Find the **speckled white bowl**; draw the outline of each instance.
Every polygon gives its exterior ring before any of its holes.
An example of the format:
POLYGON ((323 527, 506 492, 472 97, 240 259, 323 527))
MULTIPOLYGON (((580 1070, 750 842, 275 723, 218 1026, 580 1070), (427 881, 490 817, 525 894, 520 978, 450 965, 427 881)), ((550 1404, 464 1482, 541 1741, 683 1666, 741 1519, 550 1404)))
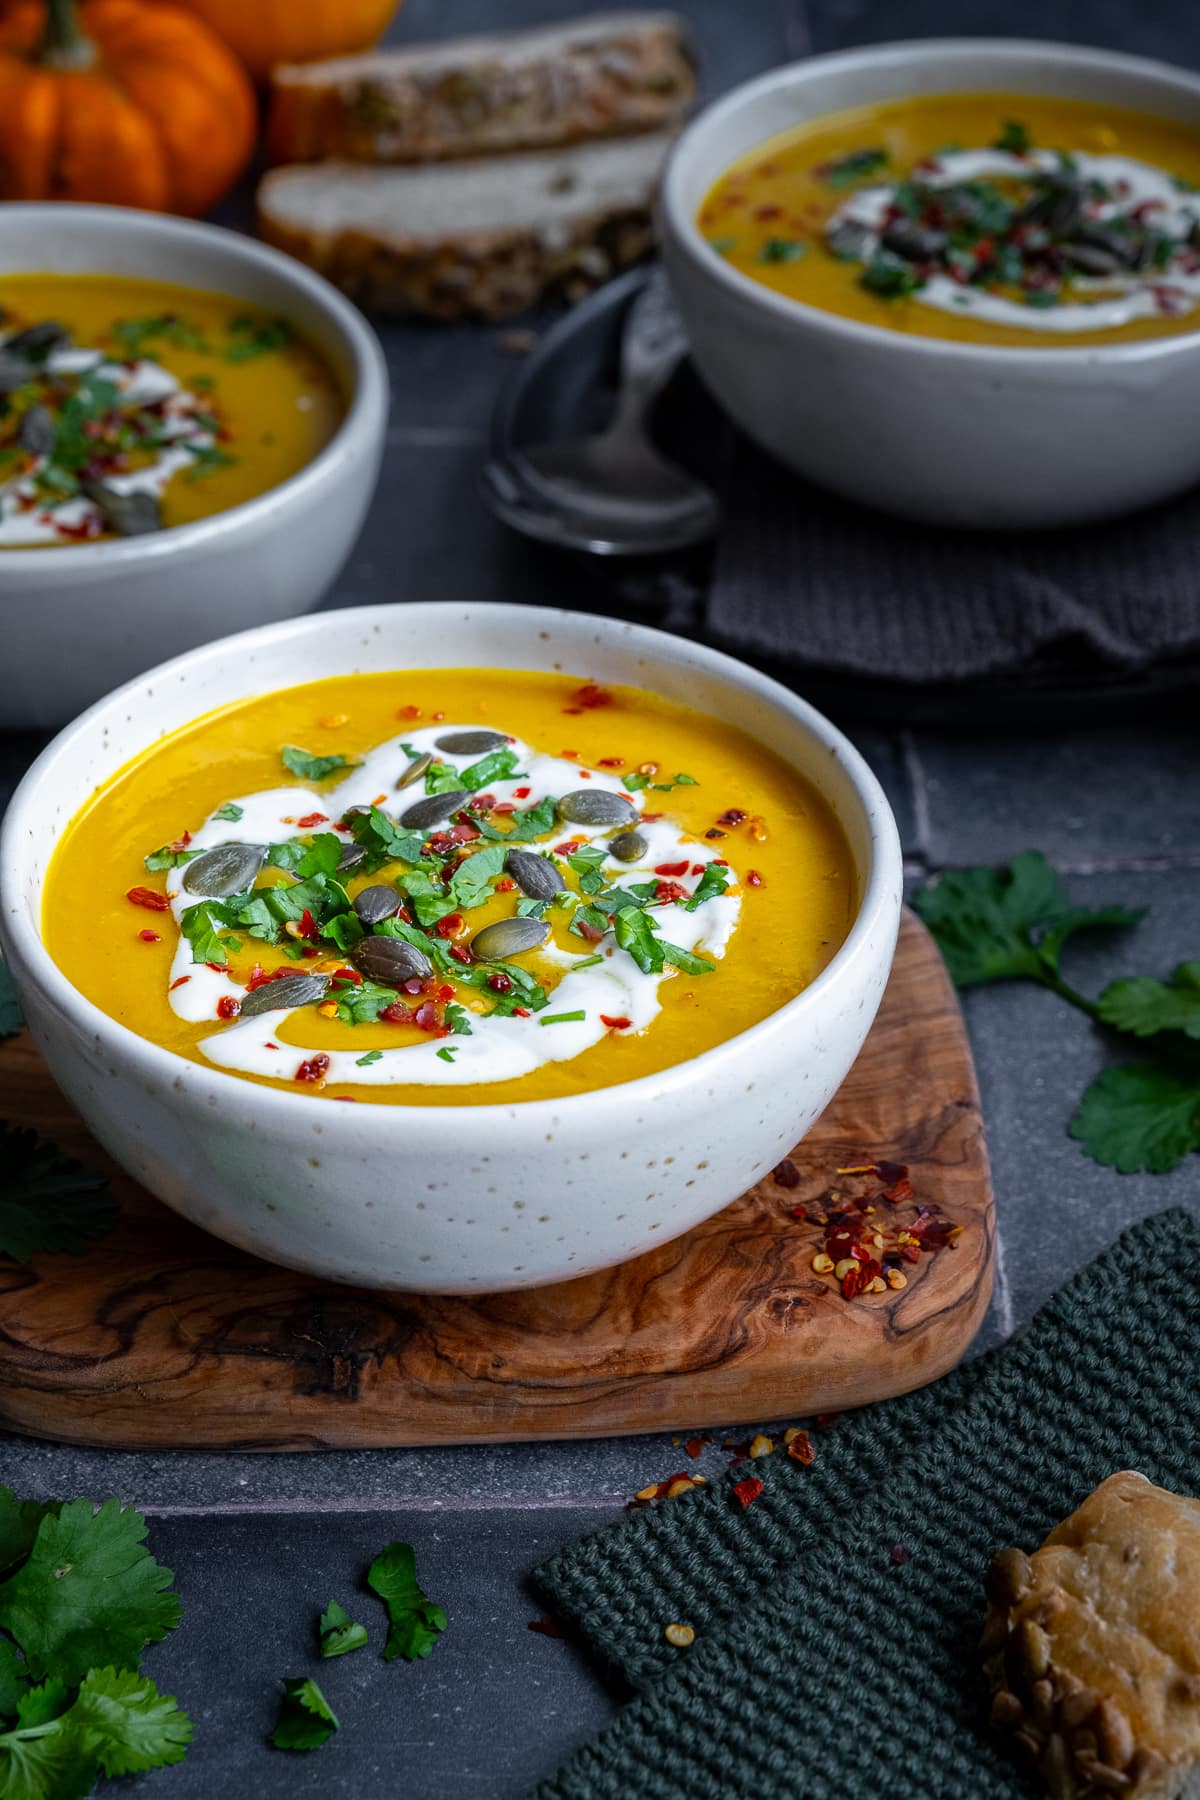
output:
POLYGON ((947 39, 876 45, 813 58, 771 71, 718 100, 693 121, 674 148, 664 179, 661 209, 664 259, 701 375, 733 419, 778 460, 821 486, 900 515, 933 524, 988 528, 1047 527, 1101 520, 1168 498, 1200 481, 1200 330, 1126 343, 1004 347, 919 337, 839 317, 772 291, 735 268, 706 242, 695 213, 714 182, 741 156, 789 127, 843 109, 903 96, 953 92, 1051 95, 1135 108, 1200 128, 1200 75, 1161 63, 1077 46, 1019 40, 947 39))
POLYGON ((0 836, 0 934, 35 1038, 57 1080, 112 1156, 153 1192, 195 1223, 262 1257, 340 1281, 416 1291, 477 1292, 549 1283, 614 1264, 683 1232, 728 1203, 778 1161, 816 1120, 851 1066, 874 1016, 890 969, 901 905, 902 865, 897 829, 882 789, 858 753, 823 717, 786 689, 733 659, 656 631, 566 612, 512 606, 415 604, 328 614, 244 633, 174 660, 99 703, 55 739, 19 786, 0 836), (811 987, 751 1030, 658 1075, 560 1100, 462 1107, 348 1106, 254 1084, 180 1058, 115 1023, 75 991, 46 953, 38 925, 45 870, 62 828, 97 785, 157 739, 221 704, 326 674, 434 667, 465 661, 504 670, 559 670, 643 686, 732 722, 770 744, 824 793, 845 829, 859 873, 860 910, 845 944, 811 987))
POLYGON ((125 208, 54 203, 0 205, 0 282, 10 273, 107 274, 167 281, 267 307, 287 319, 324 354, 347 395, 347 414, 329 444, 295 476, 246 502, 190 524, 144 536, 69 547, 0 550, 0 615, 5 631, 4 679, 0 686, 0 728, 57 726, 132 676, 218 635, 306 613, 324 596, 352 550, 376 484, 390 403, 387 370, 377 337, 357 309, 324 280, 292 259, 232 230, 125 208))

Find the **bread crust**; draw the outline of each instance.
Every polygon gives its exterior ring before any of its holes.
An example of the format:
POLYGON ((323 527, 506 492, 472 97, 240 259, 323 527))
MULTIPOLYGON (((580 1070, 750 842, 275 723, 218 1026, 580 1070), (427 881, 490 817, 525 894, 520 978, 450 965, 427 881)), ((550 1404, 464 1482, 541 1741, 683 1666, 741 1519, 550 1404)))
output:
POLYGON ((988 1574, 989 1613, 983 1644, 993 1688, 993 1719, 1035 1763, 1055 1800, 1066 1800, 1118 1793, 1130 1800, 1168 1800, 1191 1788, 1200 1754, 1200 1502, 1154 1486, 1134 1471, 1110 1475, 1031 1557, 1016 1548, 1000 1552, 988 1574))
POLYGON ((651 132, 679 125, 695 93, 694 66, 683 23, 669 14, 597 20, 593 35, 578 23, 567 33, 541 32, 467 41, 456 60, 450 44, 433 53, 379 51, 370 56, 278 69, 273 73, 266 139, 268 161, 280 164, 334 158, 389 164, 556 148, 599 138, 651 132))

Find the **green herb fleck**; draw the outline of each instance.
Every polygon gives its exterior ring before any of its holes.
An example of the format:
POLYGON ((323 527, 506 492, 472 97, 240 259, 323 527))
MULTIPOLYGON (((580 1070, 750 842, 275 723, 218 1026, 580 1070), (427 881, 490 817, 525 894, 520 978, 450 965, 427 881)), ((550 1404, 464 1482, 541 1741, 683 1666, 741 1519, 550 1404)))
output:
POLYGON ((900 298, 910 295, 923 285, 922 279, 911 264, 888 251, 879 250, 872 256, 859 277, 860 285, 885 298, 900 298))
POLYGON ((886 148, 876 147, 854 151, 820 165, 814 172, 830 186, 836 189, 844 189, 883 171, 890 166, 890 157, 886 148))
POLYGON ((414 1552, 410 1545, 402 1541, 391 1541, 371 1564, 367 1577, 368 1586, 384 1600, 390 1620, 389 1636, 383 1654, 385 1661, 401 1657, 410 1661, 429 1656, 448 1620, 443 1609, 428 1599, 416 1581, 414 1552))
POLYGON ((759 264, 788 264, 799 260, 806 254, 807 246, 799 240, 780 237, 771 237, 763 244, 756 258, 759 264))
POLYGON ((281 758, 285 767, 301 780, 319 782, 336 772, 354 765, 354 760, 342 754, 315 755, 295 746, 287 745, 281 749, 281 758))
POLYGON ((1032 147, 1032 139, 1027 126, 1021 121, 1010 119, 1005 121, 998 136, 993 142, 992 148, 1020 156, 1027 155, 1032 147))
POLYGON ((362 1067, 369 1066, 382 1059, 382 1052, 378 1050, 372 1050, 356 1060, 356 1066, 362 1067))
POLYGON ((443 1046, 438 1049, 436 1053, 439 1058, 448 1063, 453 1063, 458 1047, 459 1046, 443 1046))
POLYGON ((241 363, 265 354, 273 353, 287 348, 294 340, 294 334, 289 324, 281 318, 265 320, 248 315, 238 315, 229 321, 230 340, 224 352, 225 360, 232 363, 241 363))
POLYGON ((331 1600, 319 1619, 318 1631, 321 1657, 325 1659, 337 1657, 366 1646, 368 1642, 367 1628, 361 1624, 352 1622, 345 1610, 335 1601, 331 1600))
POLYGON ((285 1691, 277 1722, 270 1736, 271 1744, 280 1749, 304 1751, 320 1748, 339 1727, 339 1722, 318 1685, 310 1678, 285 1678, 282 1685, 285 1691))
POLYGON ((220 806, 212 816, 216 820, 224 822, 238 822, 243 816, 244 808, 231 801, 220 806))
POLYGON ((732 236, 723 236, 719 237, 711 237, 706 240, 711 248, 717 253, 723 256, 728 256, 736 247, 736 238, 732 236))
POLYGON ((587 1016, 585 1009, 561 1013, 544 1015, 539 1020, 540 1026, 547 1026, 567 1022, 577 1022, 585 1020, 587 1016))

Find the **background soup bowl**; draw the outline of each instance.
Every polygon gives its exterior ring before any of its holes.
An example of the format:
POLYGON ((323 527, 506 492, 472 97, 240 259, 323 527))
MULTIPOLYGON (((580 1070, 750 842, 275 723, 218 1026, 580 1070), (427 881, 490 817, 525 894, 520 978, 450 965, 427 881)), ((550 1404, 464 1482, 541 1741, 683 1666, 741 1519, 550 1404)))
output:
POLYGON ((0 551, 0 619, 5 641, 5 679, 0 689, 0 727, 57 725, 142 670, 224 633, 305 613, 318 603, 342 567, 355 541, 375 486, 387 426, 388 378, 379 342, 358 311, 324 280, 287 257, 229 230, 121 208, 62 204, 13 204, 0 207, 0 296, 6 273, 113 274, 208 290, 277 311, 323 354, 343 389, 348 411, 330 443, 297 475, 251 500, 193 523, 145 536, 64 547, 0 551))
POLYGON ((1200 481, 1200 332, 1193 330, 1140 342, 1049 347, 998 347, 918 337, 844 319, 772 292, 734 268, 705 241, 694 220, 711 185, 741 156, 784 130, 842 109, 912 95, 963 92, 1050 95, 1138 109, 1200 129, 1200 77, 1153 61, 1056 44, 980 39, 927 41, 868 47, 783 67, 738 89, 702 113, 680 138, 665 176, 662 204, 664 256, 699 371, 729 414, 751 437, 793 470, 846 496, 916 520, 968 527, 1042 527, 1098 520, 1164 499, 1200 481))
POLYGON ((270 1260, 341 1281, 418 1291, 477 1292, 552 1282, 616 1263, 690 1229, 771 1168, 819 1116, 857 1055, 883 993, 898 928, 902 876, 898 832, 881 788, 856 751, 825 719, 787 690, 729 658, 655 631, 563 612, 508 606, 413 605, 348 611, 246 633, 175 660, 103 701, 57 737, 27 775, 10 807, 0 842, 0 932, 35 1038, 57 1080, 111 1155, 164 1201, 204 1228, 270 1260), (59 833, 95 787, 161 736, 222 704, 325 674, 446 666, 454 661, 510 670, 562 670, 595 680, 633 683, 719 716, 766 741, 821 789, 843 824, 858 870, 860 909, 846 942, 816 982, 768 1019, 713 1050, 655 1076, 565 1099, 456 1108, 344 1105, 254 1084, 173 1055, 116 1024, 76 992, 49 958, 38 931, 42 882, 59 833))

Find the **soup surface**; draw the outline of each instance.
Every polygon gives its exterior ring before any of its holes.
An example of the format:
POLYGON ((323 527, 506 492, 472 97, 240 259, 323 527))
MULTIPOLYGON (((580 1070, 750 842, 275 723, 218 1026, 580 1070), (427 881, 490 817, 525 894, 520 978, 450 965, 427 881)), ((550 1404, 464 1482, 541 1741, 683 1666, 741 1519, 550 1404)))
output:
POLYGON ((547 674, 449 670, 332 678, 232 705, 165 739, 102 787, 65 833, 47 876, 42 930, 50 954, 78 990, 130 1029, 193 1060, 314 1095, 423 1104, 541 1099, 624 1081, 674 1065, 726 1040, 774 1011, 815 978, 844 940, 858 906, 857 878, 843 834, 823 798, 771 751, 734 728, 641 691, 547 674))
POLYGON ((712 246, 749 277, 781 294, 861 322, 926 336, 1022 346, 1144 338, 1196 329, 1200 291, 1200 132, 1150 115, 1083 102, 1025 95, 953 94, 899 99, 815 119, 766 142, 736 163, 712 188, 698 214, 698 225, 712 246))
POLYGON ((313 459, 336 431, 345 408, 333 371, 284 321, 232 298, 134 278, 31 274, 0 277, 0 548, 78 544, 107 536, 136 535, 194 521, 248 500, 292 476, 313 459))

